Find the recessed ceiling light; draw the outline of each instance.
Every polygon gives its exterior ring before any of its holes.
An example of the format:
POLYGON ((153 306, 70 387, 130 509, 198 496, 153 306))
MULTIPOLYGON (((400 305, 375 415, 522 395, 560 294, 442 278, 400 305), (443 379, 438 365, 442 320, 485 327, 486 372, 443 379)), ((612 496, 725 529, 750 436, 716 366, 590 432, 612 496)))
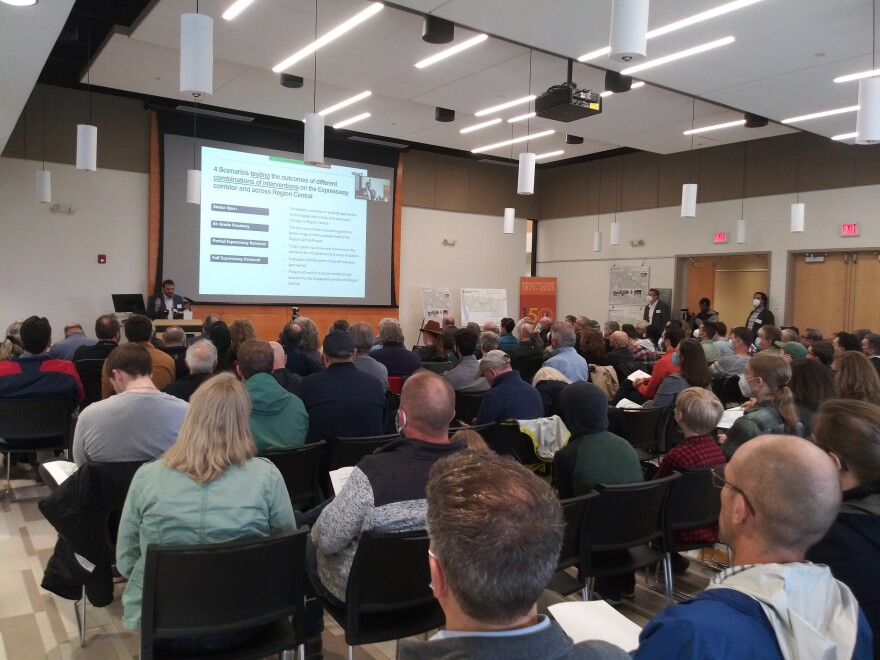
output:
POLYGON ((424 68, 433 64, 479 44, 488 39, 488 35, 484 34, 480 34, 472 38, 420 61, 415 64, 415 68, 424 68))
POLYGON ((565 153, 564 150, 558 150, 536 155, 536 160, 538 160, 550 157, 561 155, 565 153))
POLYGON ((303 59, 325 45, 333 41, 380 11, 385 6, 379 2, 375 2, 370 4, 367 8, 333 29, 323 35, 307 46, 298 51, 274 67, 273 72, 278 73, 288 68, 297 62, 303 59))
POLYGON ((834 79, 833 82, 837 83, 841 83, 858 80, 864 78, 880 75, 880 69, 875 69, 841 76, 834 79))
POLYGON ((837 141, 847 140, 856 138, 858 134, 857 132, 850 132, 852 133, 847 133, 834 136, 830 139, 837 141))
POLYGON ((735 38, 732 35, 724 38, 720 39, 675 53, 644 62, 621 71, 621 75, 626 75, 654 67, 694 55, 735 42, 735 38))
POLYGON ((496 118, 491 120, 460 129, 460 133, 464 134, 472 132, 494 125, 501 123, 502 119, 500 118, 496 118))
POLYGON ((852 106, 814 113, 790 118, 784 119, 780 123, 786 124, 799 122, 818 118, 851 112, 856 112, 859 108, 858 104, 857 106, 852 106))
POLYGON ((318 112, 319 115, 324 116, 355 103, 367 97, 371 96, 371 91, 365 91, 318 112))
POLYGON ((536 96, 534 95, 529 95, 529 96, 510 101, 475 112, 475 116, 484 116, 490 114, 512 107, 535 100, 536 96))
POLYGON ((333 126, 334 129, 339 129, 347 126, 354 123, 370 117, 372 113, 366 112, 360 114, 350 118, 346 119, 335 124, 333 126))
POLYGON ((492 150, 498 148, 509 145, 536 139, 554 134, 556 130, 548 130, 538 133, 524 136, 486 146, 477 148, 472 150, 472 153, 479 153, 492 150))
POLYGON ((531 112, 525 114, 519 115, 511 118, 507 120, 507 123, 513 123, 529 119, 536 116, 536 112, 531 112))
MULTIPOLYGON (((761 1, 759 0, 738 0, 710 9, 650 31, 646 34, 648 39, 675 31, 683 28, 739 9, 761 1)), ((581 62, 585 62, 608 54, 610 51, 610 47, 606 47, 587 53, 577 58, 581 62)))
POLYGON ((744 119, 734 121, 687 130, 682 133, 685 135, 700 134, 711 131, 734 127, 741 126, 747 122, 744 119))
POLYGON ((243 11, 251 5, 256 0, 237 0, 222 14, 222 18, 226 20, 232 20, 238 16, 243 11))

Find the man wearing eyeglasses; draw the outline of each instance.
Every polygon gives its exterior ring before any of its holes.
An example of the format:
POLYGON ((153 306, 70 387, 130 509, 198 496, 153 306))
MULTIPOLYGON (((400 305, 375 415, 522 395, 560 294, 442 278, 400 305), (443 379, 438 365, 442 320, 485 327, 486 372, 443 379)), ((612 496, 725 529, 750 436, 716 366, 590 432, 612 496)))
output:
POLYGON ((734 551, 734 566, 717 575, 702 594, 693 599, 666 609, 649 622, 642 632, 635 658, 701 657, 726 658, 872 658, 871 631, 850 589, 833 577, 828 567, 803 561, 807 550, 822 538, 834 520, 840 504, 840 487, 835 467, 829 456, 810 442, 793 436, 761 436, 740 447, 727 466, 713 472, 715 483, 721 490, 720 537, 734 551))

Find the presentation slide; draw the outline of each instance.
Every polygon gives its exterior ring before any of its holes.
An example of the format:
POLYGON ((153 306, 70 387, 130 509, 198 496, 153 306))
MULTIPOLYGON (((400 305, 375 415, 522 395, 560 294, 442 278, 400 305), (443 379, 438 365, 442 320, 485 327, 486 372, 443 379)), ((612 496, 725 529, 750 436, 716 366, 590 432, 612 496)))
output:
MULTIPOLYGON (((170 204, 176 209, 165 217, 163 276, 174 279, 179 292, 199 302, 391 305, 391 244, 393 220, 392 170, 386 167, 331 161, 321 166, 306 165, 297 154, 259 152, 238 146, 202 146, 198 150, 201 168, 201 206, 182 208, 168 197, 177 194, 166 188, 166 212, 170 204), (198 213, 195 251, 182 247, 192 243, 194 227, 179 214, 192 215, 193 209, 198 213)), ((188 140, 167 134, 167 139, 188 140)))

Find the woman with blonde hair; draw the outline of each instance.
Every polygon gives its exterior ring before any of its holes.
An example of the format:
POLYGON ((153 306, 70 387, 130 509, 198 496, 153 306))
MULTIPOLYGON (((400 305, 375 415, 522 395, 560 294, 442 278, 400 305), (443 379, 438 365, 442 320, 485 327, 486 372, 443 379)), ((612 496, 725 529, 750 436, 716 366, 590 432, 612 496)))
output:
POLYGON ((846 351, 835 357, 832 368, 836 388, 839 398, 863 401, 871 404, 880 405, 880 379, 869 358, 861 352, 855 351, 846 351))
POLYGON ((773 434, 786 434, 804 437, 803 426, 800 422, 793 394, 789 386, 792 373, 790 363, 777 353, 763 351, 751 358, 740 378, 740 388, 743 395, 756 398, 756 403, 747 409, 745 414, 734 422, 723 441, 722 451, 728 462, 738 447, 747 441, 760 435, 773 434))
MULTIPOLYGON (((132 481, 122 513, 117 542, 117 568, 128 580, 123 597, 124 627, 137 629, 140 624, 143 575, 147 546, 152 543, 166 545, 190 545, 221 542, 244 538, 266 536, 296 528, 292 508, 282 476, 269 460, 256 457, 249 422, 251 403, 244 385, 228 372, 205 381, 193 395, 176 442, 160 459, 140 467, 132 481)), ((224 646, 243 639, 207 640, 201 637, 200 642, 224 646)))
POLYGON ((20 331, 22 321, 18 320, 13 322, 8 326, 5 338, 0 343, 0 361, 10 360, 21 355, 24 350, 21 342, 20 331))

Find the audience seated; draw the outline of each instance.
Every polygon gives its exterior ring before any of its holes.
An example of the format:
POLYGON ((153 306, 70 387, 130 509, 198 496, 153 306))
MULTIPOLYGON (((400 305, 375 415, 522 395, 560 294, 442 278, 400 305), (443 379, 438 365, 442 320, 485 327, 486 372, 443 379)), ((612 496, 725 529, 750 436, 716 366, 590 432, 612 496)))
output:
POLYGON ((800 338, 800 339, 805 346, 809 348, 812 344, 812 342, 822 340, 824 339, 822 332, 816 329, 812 328, 806 328, 800 338))
POLYGON ((302 328, 295 322, 289 322, 283 327, 279 337, 279 342, 282 346, 286 355, 286 363, 284 367, 303 378, 323 370, 323 366, 320 362, 320 357, 316 360, 299 349, 302 336, 302 328))
POLYGON ((378 338, 383 348, 371 351, 371 356, 386 367, 389 376, 400 376, 407 377, 421 367, 421 361, 417 355, 405 348, 403 332, 398 320, 386 317, 379 322, 378 338))
POLYGON ((538 614, 536 602, 555 569, 562 542, 564 526, 560 505, 548 485, 511 459, 480 450, 467 450, 438 461, 431 471, 427 487, 427 525, 431 546, 429 557, 432 589, 445 614, 446 627, 427 641, 401 640, 397 657, 403 660, 454 658, 569 658, 622 659, 630 657, 623 650, 601 641, 574 643, 553 620, 538 614))
POLYGON ((320 337, 318 329, 315 323, 310 318, 299 316, 293 323, 294 332, 299 335, 299 340, 297 344, 297 350, 303 353, 319 364, 321 364, 321 353, 319 350, 320 337))
POLYGON ((208 331, 209 339, 216 346, 218 355, 215 372, 231 371, 234 367, 234 360, 230 352, 231 338, 229 329, 224 321, 220 320, 211 325, 208 331))
POLYGON ((515 321, 510 318, 503 318, 500 323, 500 340, 499 347, 501 350, 505 350, 514 346, 518 343, 518 339, 514 332, 516 325, 515 321))
POLYGON ((97 339, 96 343, 81 346, 77 348, 73 355, 72 361, 86 389, 86 400, 84 406, 101 399, 100 393, 101 379, 104 361, 111 351, 118 345, 121 335, 121 327, 117 317, 108 314, 98 317, 95 323, 95 335, 97 339), (86 385, 87 381, 95 385, 86 385))
POLYGON ((491 351, 499 349, 500 345, 500 335, 494 331, 490 330, 486 330, 481 332, 479 340, 480 346, 480 356, 485 355, 491 351))
MULTIPOLYGON (((829 566, 834 576, 852 589, 873 630, 880 631, 880 592, 877 588, 880 583, 880 407, 866 402, 838 400, 828 400, 821 405, 814 426, 813 435, 816 445, 830 455, 838 470, 843 501, 836 520, 823 538, 807 552, 806 560, 829 566)), ((880 634, 874 634, 874 657, 880 657, 880 634)))
POLYGON ((575 343, 575 332, 572 325, 562 322, 553 325, 551 331, 550 349, 551 355, 545 362, 545 366, 553 367, 564 375, 572 382, 589 380, 589 374, 587 361, 577 353, 574 347, 575 343))
POLYGON ((839 331, 832 335, 831 342, 835 350, 836 355, 840 355, 848 351, 862 351, 861 343, 858 337, 854 334, 843 331, 839 331))
POLYGON ((627 324, 628 328, 625 332, 627 339, 627 347, 632 355, 637 368, 642 369, 646 369, 650 372, 657 361, 658 357, 655 350, 646 348, 638 342, 639 336, 634 326, 627 324))
POLYGON ((183 329, 177 326, 173 326, 165 329, 162 339, 162 350, 166 353, 171 356, 175 363, 176 379, 184 378, 189 372, 185 361, 187 345, 186 335, 183 329))
POLYGON ((601 366, 613 366, 618 375, 618 379, 621 383, 632 373, 638 368, 635 362, 635 357, 629 349, 630 340, 625 332, 618 330, 611 333, 607 338, 608 345, 609 349, 606 354, 601 366))
POLYGON ((211 326, 215 323, 222 320, 221 315, 212 313, 207 315, 206 315, 202 324, 202 333, 194 337, 188 337, 188 344, 191 344, 203 339, 211 339, 208 331, 211 326))
POLYGON ((519 323, 516 331, 518 340, 515 344, 500 349, 511 355, 513 362, 520 358, 528 358, 534 355, 541 355, 543 348, 536 345, 535 336, 535 327, 530 319, 525 319, 519 323))
POLYGON ((743 373, 749 358, 749 351, 752 346, 753 334, 748 328, 742 326, 731 329, 729 338, 732 354, 722 356, 710 366, 710 372, 712 376, 737 376, 743 373))
POLYGON ((880 374, 880 334, 869 333, 861 340, 862 350, 870 359, 872 365, 880 374))
POLYGON ((64 338, 52 344, 49 350, 49 356, 56 359, 60 359, 72 361, 74 354, 79 347, 84 346, 90 346, 95 344, 96 340, 86 336, 81 324, 77 323, 68 323, 64 329, 64 338))
POLYGON ((776 352, 776 347, 775 342, 780 341, 782 336, 781 330, 777 327, 772 325, 766 325, 759 328, 756 333, 756 337, 754 345, 758 351, 765 351, 770 350, 776 352))
POLYGON ((779 349, 779 354, 790 363, 798 360, 806 359, 808 355, 806 347, 795 341, 785 342, 780 341, 773 344, 779 349))
POLYGON ((832 372, 815 360, 806 359, 794 361, 791 365, 792 377, 789 387, 792 392, 799 420, 802 424, 805 437, 809 437, 812 431, 812 425, 814 417, 823 401, 837 397, 832 372))
POLYGON ((272 375, 275 380, 287 391, 298 396, 299 390, 299 384, 302 379, 299 375, 286 368, 287 358, 283 348, 279 342, 274 341, 270 341, 269 344, 273 352, 273 364, 272 375))
MULTIPOLYGON (((245 387, 231 374, 225 373, 208 380, 193 396, 177 442, 159 459, 140 468, 132 481, 122 514, 117 541, 117 569, 128 579, 123 596, 123 626, 136 629, 140 625, 143 576, 147 545, 154 543, 168 545, 193 545, 275 534, 296 528, 286 484, 277 469, 269 460, 256 458, 249 425, 250 403, 245 387)), ((250 635, 227 637, 223 641, 230 645, 250 635)))
POLYGON ((445 315, 442 319, 441 323, 443 332, 443 343, 444 347, 447 351, 451 351, 453 349, 454 341, 454 335, 459 329, 455 324, 455 318, 451 315, 445 315))
POLYGON ((450 383, 455 391, 468 393, 483 392, 489 389, 489 384, 483 376, 478 375, 479 363, 474 354, 477 342, 477 338, 466 329, 456 331, 454 338, 454 351, 458 358, 458 364, 452 369, 442 374, 450 383))
POLYGON ((22 321, 13 321, 7 328, 5 337, 0 344, 0 361, 4 361, 12 359, 19 356, 24 350, 21 343, 20 332, 22 321))
POLYGON ((213 375, 218 362, 217 349, 210 340, 202 339, 189 346, 186 351, 185 358, 188 374, 184 377, 165 387, 162 391, 183 400, 188 401, 194 392, 209 378, 213 375))
POLYGON ((253 441, 259 453, 304 445, 308 430, 308 416, 301 399, 285 390, 272 375, 274 363, 274 353, 268 343, 255 339, 248 339, 239 346, 236 371, 244 383, 251 400, 250 425, 253 441))
POLYGON ((349 326, 347 331, 354 341, 356 351, 353 362, 356 368, 377 378, 386 392, 389 388, 388 377, 388 370, 386 366, 371 356, 370 352, 374 339, 374 334, 370 325, 365 322, 355 322, 349 326))
POLYGON ((424 345, 414 347, 413 351, 419 358, 420 362, 443 362, 450 361, 443 343, 443 333, 440 325, 437 321, 432 319, 426 322, 421 329, 424 345))
POLYGON ((766 436, 753 440, 740 449, 718 477, 721 491, 720 535, 734 551, 734 566, 714 577, 705 591, 693 599, 670 607, 653 618, 640 634, 640 645, 634 655, 637 660, 677 657, 726 659, 757 658, 871 658, 871 632, 849 587, 835 580, 827 566, 803 563, 807 550, 824 536, 836 517, 840 501, 840 486, 833 461, 823 451, 807 441, 787 436, 766 436))
POLYGON ((118 462, 148 460, 158 457, 175 442, 188 407, 186 401, 158 391, 151 378, 153 366, 150 352, 141 344, 131 343, 117 347, 104 362, 105 374, 117 395, 91 405, 80 413, 75 429, 73 443, 73 457, 76 464, 81 465, 88 461, 97 462, 118 462))
POLYGON ((835 356, 832 368, 837 394, 840 398, 858 400, 880 405, 880 379, 869 358, 862 353, 852 350, 848 350, 835 356))
POLYGON ((760 435, 785 433, 791 435, 804 436, 803 426, 799 420, 792 393, 788 385, 791 379, 791 365, 776 353, 768 352, 761 352, 750 359, 745 371, 740 377, 740 387, 744 396, 753 396, 757 402, 748 408, 743 416, 736 420, 725 436, 719 435, 725 457, 729 460, 742 444, 760 435))
POLYGON ((695 339, 683 339, 678 345, 672 358, 672 363, 679 368, 679 373, 671 373, 664 377, 657 389, 654 398, 642 404, 644 408, 655 408, 675 405, 676 396, 688 387, 696 387, 707 388, 711 380, 705 354, 699 342, 695 339))
POLYGON ((835 354, 835 350, 833 346, 830 342, 821 339, 817 339, 812 342, 808 348, 808 356, 816 360, 830 370, 835 354))
POLYGON ((484 354, 479 363, 478 375, 485 377, 490 386, 483 398, 475 423, 480 424, 504 421, 510 419, 535 419, 543 416, 544 406, 539 392, 523 380, 518 372, 512 370, 510 364, 510 356, 499 350, 494 350, 484 354))
MULTIPOLYGON (((666 350, 655 364, 649 378, 638 379, 625 389, 625 397, 637 403, 643 403, 654 398, 661 383, 666 376, 680 372, 679 366, 673 363, 673 358, 676 352, 677 347, 684 337, 684 331, 680 328, 668 327, 663 330, 660 340, 666 350), (637 391, 638 397, 630 395, 633 388, 637 391)), ((648 326, 653 328, 656 326, 648 326)))
MULTIPOLYGON (((146 349, 150 355, 152 362, 152 381, 156 389, 161 390, 176 380, 176 372, 174 360, 171 356, 154 346, 151 342, 154 330, 152 321, 146 316, 138 314, 133 314, 125 321, 124 332, 128 342, 140 345, 146 349)), ((105 367, 102 379, 102 398, 108 398, 113 392, 113 387, 110 382, 105 367)))
POLYGON ((605 358, 606 356, 606 341, 602 334, 597 330, 591 327, 583 329, 581 333, 581 338, 578 349, 578 353, 591 365, 607 365, 605 358))
POLYGON ((544 366, 538 370, 533 378, 532 383, 535 388, 540 394, 544 408, 544 417, 549 417, 553 415, 559 415, 561 408, 561 395, 566 386, 572 382, 558 371, 552 367, 544 366))
POLYGON ((233 359, 237 361, 238 351, 241 345, 246 341, 257 338, 255 329, 252 322, 249 319, 241 318, 232 322, 229 326, 231 344, 230 345, 230 353, 233 359))

